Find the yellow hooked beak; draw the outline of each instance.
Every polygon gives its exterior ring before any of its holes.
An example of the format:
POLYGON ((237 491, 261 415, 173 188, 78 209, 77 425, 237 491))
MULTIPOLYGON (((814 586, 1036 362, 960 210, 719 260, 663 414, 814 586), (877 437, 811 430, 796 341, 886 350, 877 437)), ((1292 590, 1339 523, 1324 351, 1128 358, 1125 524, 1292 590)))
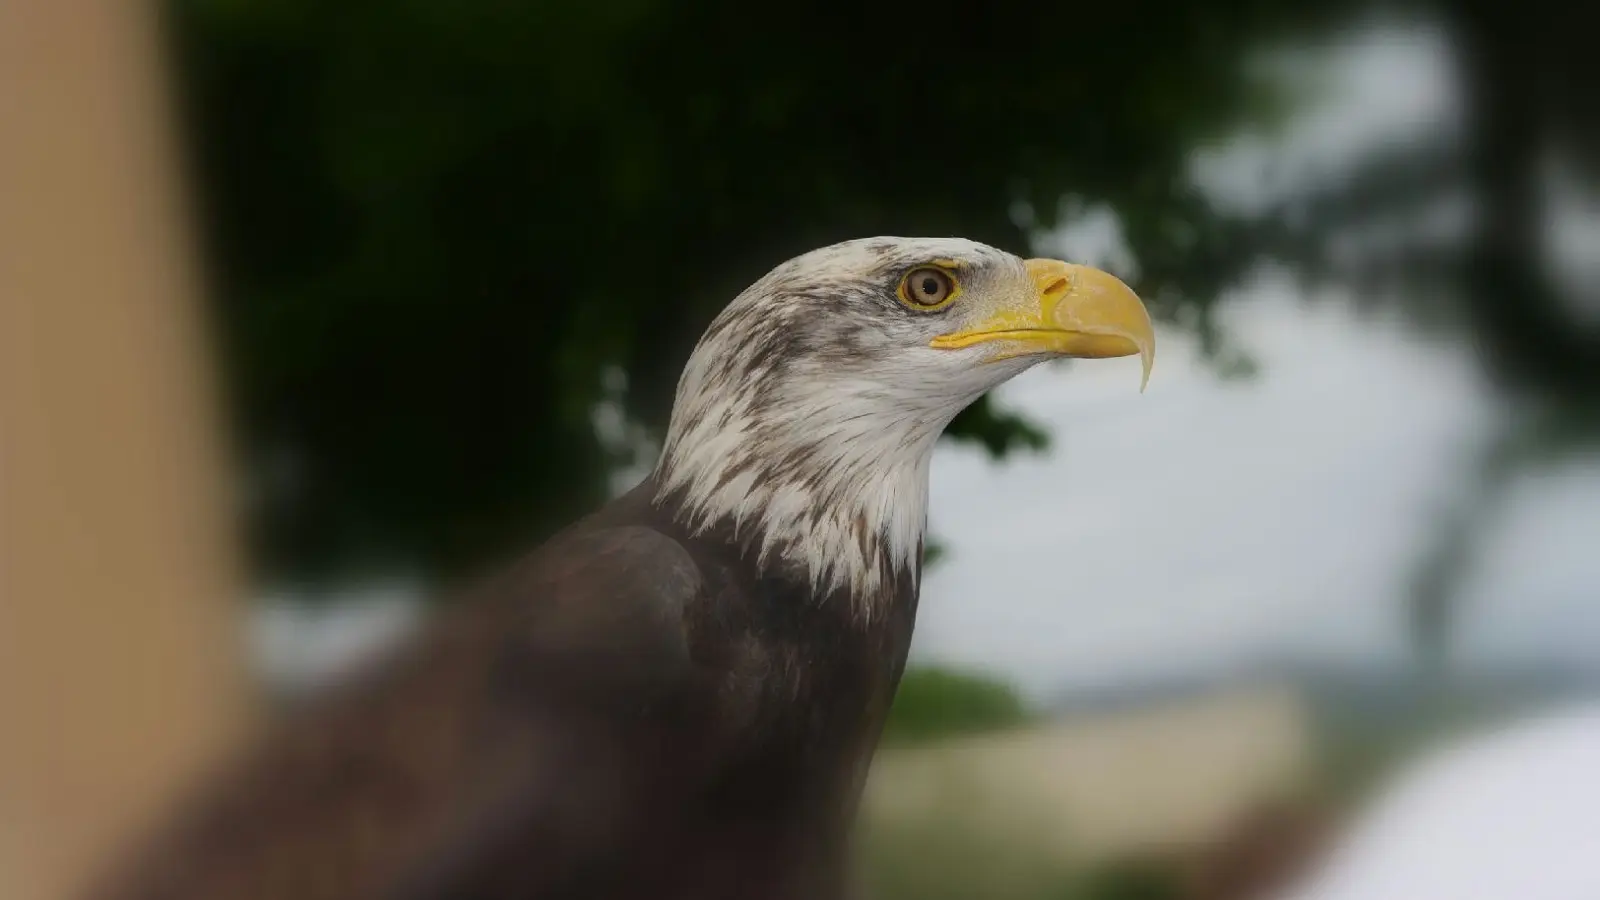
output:
POLYGON ((1086 358, 1109 358, 1139 355, 1142 361, 1141 393, 1147 384, 1153 363, 1155 334, 1147 311, 1137 295, 1118 278, 1100 270, 1050 259, 1029 259, 1025 264, 1037 292, 1019 306, 1007 307, 976 326, 937 337, 930 343, 935 348, 955 349, 992 341, 1015 345, 999 354, 998 359, 1041 353, 1086 358))

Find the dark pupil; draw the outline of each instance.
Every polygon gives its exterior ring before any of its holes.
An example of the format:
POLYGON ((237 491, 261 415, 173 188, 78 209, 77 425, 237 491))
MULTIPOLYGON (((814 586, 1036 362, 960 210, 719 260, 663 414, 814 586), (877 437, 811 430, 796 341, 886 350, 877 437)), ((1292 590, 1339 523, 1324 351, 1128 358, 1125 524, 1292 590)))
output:
POLYGON ((922 291, 925 295, 934 296, 939 292, 939 284, 936 278, 929 276, 924 278, 921 284, 922 291))

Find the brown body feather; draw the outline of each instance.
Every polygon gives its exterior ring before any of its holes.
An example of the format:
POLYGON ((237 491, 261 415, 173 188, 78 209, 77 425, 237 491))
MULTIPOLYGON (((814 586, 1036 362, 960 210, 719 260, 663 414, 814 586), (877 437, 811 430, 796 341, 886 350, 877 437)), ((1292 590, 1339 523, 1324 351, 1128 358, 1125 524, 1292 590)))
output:
POLYGON ((858 598, 813 595, 804 572, 756 568, 747 546, 720 532, 691 536, 652 503, 649 482, 549 542, 441 617, 431 630, 371 671, 285 723, 248 758, 210 784, 158 841, 96 896, 108 900, 456 900, 663 898, 763 900, 824 900, 844 892, 847 834, 864 773, 910 647, 918 572, 893 571, 877 601, 891 614, 866 621, 852 614, 858 598))

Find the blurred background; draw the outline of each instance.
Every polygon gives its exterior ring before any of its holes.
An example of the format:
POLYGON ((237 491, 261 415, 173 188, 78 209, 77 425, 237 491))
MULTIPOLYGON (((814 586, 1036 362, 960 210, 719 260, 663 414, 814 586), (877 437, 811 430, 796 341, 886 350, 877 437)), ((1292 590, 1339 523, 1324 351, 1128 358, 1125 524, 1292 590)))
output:
POLYGON ((101 5, 12 0, 0 8, 0 896, 58 898, 228 742, 425 622, 442 595, 629 485, 650 465, 682 360, 712 314, 776 262, 825 243, 867 235, 955 235, 1106 267, 1134 285, 1159 319, 1160 355, 1144 396, 1132 361, 1037 368, 961 415, 933 465, 932 551, 911 669, 868 795, 866 874, 883 899, 1236 897, 1284 865, 1381 772, 1463 727, 1594 694, 1600 680, 1600 68, 1587 28, 1546 0, 1509 4, 1334 0, 959 6, 899 1, 826 10, 800 3, 211 0, 101 5))

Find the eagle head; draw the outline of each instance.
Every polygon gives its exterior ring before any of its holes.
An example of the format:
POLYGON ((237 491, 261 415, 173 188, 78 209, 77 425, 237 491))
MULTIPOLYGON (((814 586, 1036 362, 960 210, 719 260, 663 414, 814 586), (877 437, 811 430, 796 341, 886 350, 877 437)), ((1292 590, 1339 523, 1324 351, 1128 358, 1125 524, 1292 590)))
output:
POLYGON ((735 298, 709 326, 683 370, 661 459, 655 473, 657 497, 695 530, 724 527, 764 565, 789 565, 821 591, 846 590, 864 604, 890 576, 918 572, 926 517, 928 469, 934 442, 953 417, 985 392, 1047 358, 1140 356, 1147 381, 1155 351, 1152 323, 1138 296, 1117 278, 1093 268, 1047 259, 1027 259, 964 239, 876 237, 831 245, 783 262, 735 298))

